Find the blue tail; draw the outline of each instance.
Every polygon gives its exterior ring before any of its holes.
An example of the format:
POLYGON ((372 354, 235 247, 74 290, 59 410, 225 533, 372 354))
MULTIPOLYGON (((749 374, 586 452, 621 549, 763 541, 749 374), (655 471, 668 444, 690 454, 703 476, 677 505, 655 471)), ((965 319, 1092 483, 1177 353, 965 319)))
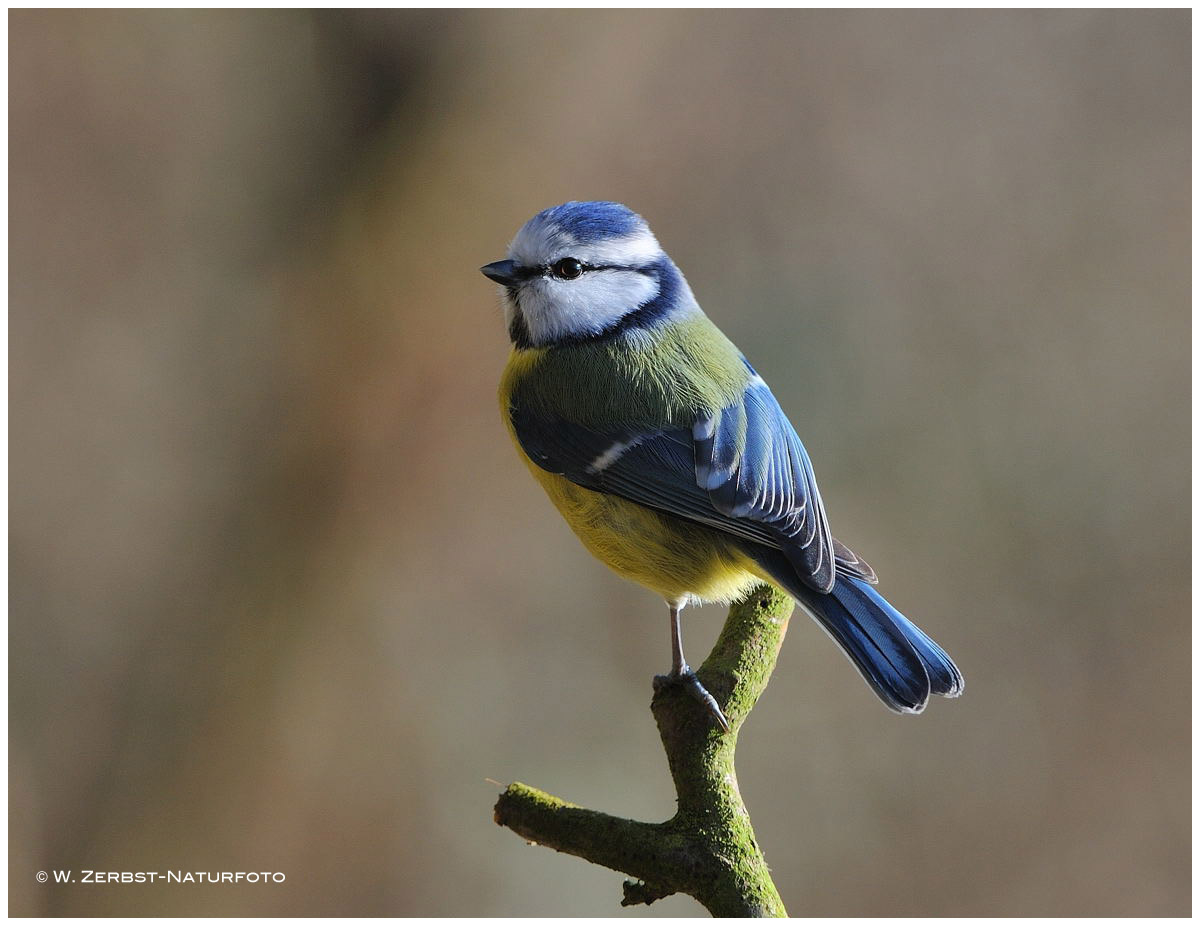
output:
POLYGON ((777 583, 803 606, 841 647, 871 687, 890 709, 904 713, 920 713, 931 694, 954 698, 963 692, 963 678, 953 660, 931 639, 865 582, 839 574, 832 590, 828 594, 815 591, 800 581, 793 568, 780 551, 757 547, 751 554, 777 583))

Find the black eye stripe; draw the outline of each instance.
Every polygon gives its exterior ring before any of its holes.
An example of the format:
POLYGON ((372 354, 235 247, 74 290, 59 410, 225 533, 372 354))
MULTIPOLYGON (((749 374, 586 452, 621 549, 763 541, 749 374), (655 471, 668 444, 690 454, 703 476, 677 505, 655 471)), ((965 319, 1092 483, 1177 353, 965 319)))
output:
MULTIPOLYGON (((648 274, 645 269, 633 266, 606 264, 595 264, 579 261, 580 265, 583 272, 596 271, 625 271, 648 274)), ((547 264, 534 269, 531 275, 543 275, 548 274, 553 275, 553 264, 547 264)), ((523 269, 522 273, 530 272, 523 269)))
MULTIPOLYGON (((511 275, 518 281, 524 281, 538 277, 554 277, 553 264, 543 264, 532 266, 522 266, 514 268, 511 275)), ((581 268, 584 273, 592 271, 625 271, 653 277, 654 273, 648 268, 634 266, 610 264, 594 264, 580 261, 581 268)))

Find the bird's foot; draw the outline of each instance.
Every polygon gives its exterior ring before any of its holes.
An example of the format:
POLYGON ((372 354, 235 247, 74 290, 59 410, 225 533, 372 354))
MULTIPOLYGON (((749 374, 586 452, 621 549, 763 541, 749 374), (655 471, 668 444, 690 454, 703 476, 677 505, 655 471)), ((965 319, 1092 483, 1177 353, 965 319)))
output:
POLYGON ((683 685, 690 694, 705 707, 708 712, 725 733, 729 733, 731 729, 729 722, 715 699, 702 684, 692 668, 685 663, 677 670, 673 671, 669 674, 656 676, 654 680, 656 689, 668 685, 683 685))

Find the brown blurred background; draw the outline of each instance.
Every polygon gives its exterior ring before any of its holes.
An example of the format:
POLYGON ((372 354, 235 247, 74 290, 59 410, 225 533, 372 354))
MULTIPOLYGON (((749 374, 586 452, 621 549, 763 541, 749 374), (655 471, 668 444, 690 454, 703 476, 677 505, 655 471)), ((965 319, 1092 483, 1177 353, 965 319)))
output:
MULTIPOLYGON (((836 532, 878 568, 885 593, 953 653, 968 678, 966 695, 915 718, 890 715, 814 625, 795 620, 774 681, 741 737, 739 780, 782 895, 794 915, 1185 915, 1190 911, 1189 504, 1190 12, 527 12, 14 12, 10 13, 10 912, 17 914, 695 915, 704 911, 687 897, 622 911, 619 875, 522 842, 490 820, 496 781, 523 780, 588 806, 651 820, 671 815, 674 798, 648 708, 651 679, 670 659, 662 603, 604 570, 574 540, 508 445, 494 397, 507 346, 494 289, 478 273, 534 211, 567 199, 617 198, 646 216, 707 310, 769 380, 811 452, 836 532), (37 869, 284 871, 282 886, 38 885, 37 869)), ((687 616, 689 651, 701 659, 725 613, 712 607, 687 616)))

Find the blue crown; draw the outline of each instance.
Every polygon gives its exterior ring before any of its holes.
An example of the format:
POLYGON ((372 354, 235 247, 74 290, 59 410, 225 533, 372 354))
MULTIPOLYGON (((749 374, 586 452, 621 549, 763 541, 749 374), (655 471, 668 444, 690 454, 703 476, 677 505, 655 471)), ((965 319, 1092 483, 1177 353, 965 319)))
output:
POLYGON ((622 204, 608 201, 596 201, 582 202, 572 201, 546 209, 533 218, 530 224, 551 223, 581 243, 588 243, 610 238, 625 237, 648 229, 647 223, 637 214, 622 204))

